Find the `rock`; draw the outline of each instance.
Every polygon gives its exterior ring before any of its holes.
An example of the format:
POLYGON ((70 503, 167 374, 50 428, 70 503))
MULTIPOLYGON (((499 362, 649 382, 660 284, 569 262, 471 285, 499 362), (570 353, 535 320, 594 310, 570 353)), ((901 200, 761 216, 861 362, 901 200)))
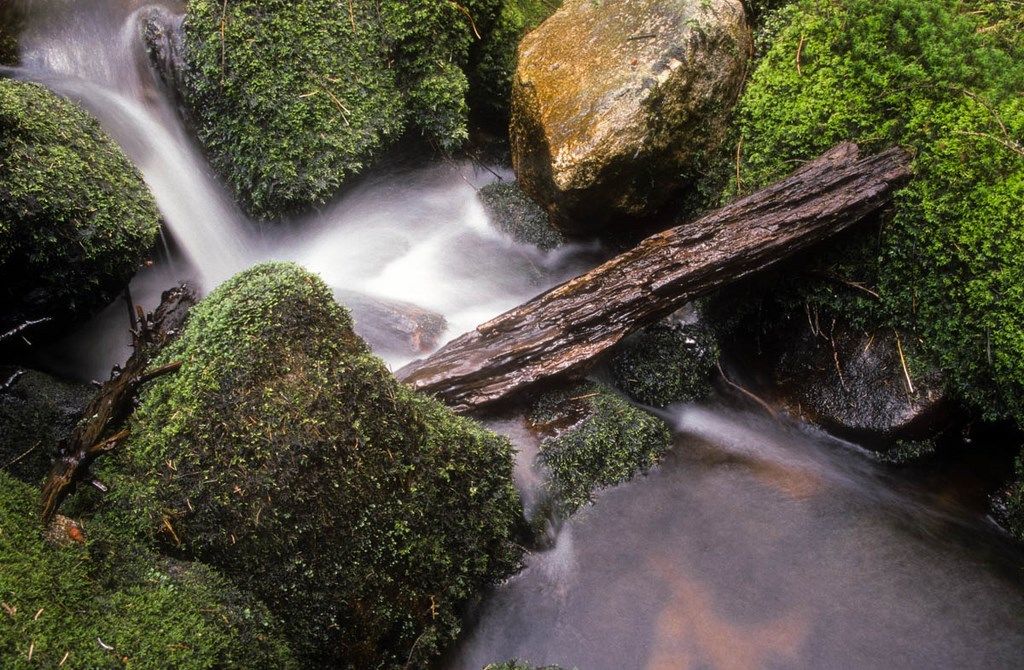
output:
POLYGON ((403 355, 419 355, 431 352, 438 346, 448 326, 443 315, 407 302, 387 299, 351 291, 335 291, 335 298, 351 312, 356 332, 371 344, 376 352, 403 355))
POLYGON ((61 517, 48 533, 74 534, 70 541, 48 542, 39 530, 39 490, 0 472, 0 609, 0 666, 7 668, 42 667, 101 668, 216 668, 220 669, 277 668, 293 670, 299 667, 280 634, 281 625, 260 601, 232 586, 222 575, 205 565, 160 558, 123 536, 113 535, 99 522, 72 523, 61 517))
MULTIPOLYGON (((160 226, 156 205, 141 177, 117 145, 103 131, 97 121, 75 105, 36 84, 0 78, 0 274, 5 278, 0 288, 0 347, 4 344, 2 335, 24 324, 42 319, 55 331, 57 326, 110 303, 128 282, 155 241, 160 226)), ((19 333, 34 340, 36 330, 27 329, 19 333)))
POLYGON ((377 668, 422 667, 459 633, 461 607, 479 590, 516 569, 521 553, 511 535, 521 522, 522 508, 512 481, 512 449, 510 443, 398 383, 353 331, 351 319, 320 279, 289 263, 260 264, 228 281, 195 307, 182 334, 154 364, 175 360, 184 363, 178 373, 156 380, 143 394, 130 424, 130 440, 102 465, 101 477, 111 485, 103 517, 116 527, 136 528, 177 555, 219 567, 239 588, 257 595, 284 624, 290 643, 306 667, 377 668))
POLYGON ((993 513, 1001 525, 1018 541, 1024 542, 1024 452, 1016 458, 1012 480, 999 494, 993 497, 993 513))
POLYGON ((142 20, 143 39, 150 61, 161 80, 169 91, 176 93, 182 90, 184 73, 186 68, 183 52, 184 51, 182 25, 184 16, 174 13, 163 7, 153 6, 146 9, 147 14, 142 20))
POLYGON ((626 481, 652 467, 670 447, 670 431, 661 420, 635 407, 608 387, 593 383, 581 383, 547 393, 538 400, 528 418, 531 428, 547 435, 541 444, 538 459, 549 475, 548 486, 553 497, 556 513, 567 516, 592 501, 593 494, 599 489, 626 481))
POLYGON ((513 659, 502 663, 495 663, 489 664, 482 670, 562 670, 560 666, 549 665, 543 666, 535 666, 520 660, 513 659))
POLYGON ((913 340, 904 333, 898 342, 893 331, 880 331, 868 336, 838 324, 814 332, 804 323, 797 335, 781 339, 787 344, 773 365, 773 376, 787 403, 796 413, 844 437, 890 443, 895 440, 922 440, 933 437, 945 427, 951 413, 941 374, 933 369, 910 373, 914 391, 909 391, 900 354, 902 346, 904 359, 913 352, 907 349, 913 340))
POLYGON ((575 234, 594 233, 615 223, 649 217, 687 186, 702 158, 714 152, 724 139, 731 111, 743 84, 752 40, 740 0, 570 0, 521 42, 513 87, 511 136, 513 165, 524 191, 547 210, 558 229, 575 234))
POLYGON ((9 2, 0 8, 0 65, 17 66, 19 61, 19 35, 22 29, 23 20, 21 7, 16 3, 9 2))
POLYGON ((544 250, 550 250, 565 243, 565 237, 556 229, 552 227, 545 212, 524 194, 516 183, 495 182, 480 189, 478 195, 492 224, 515 241, 522 244, 530 244, 544 250))
POLYGON ((711 379, 719 360, 719 349, 716 337, 707 326, 677 314, 638 333, 625 342, 612 358, 611 367, 617 387, 638 402, 659 407, 681 402, 691 402, 705 398, 711 390, 711 379))
POLYGON ((41 481, 49 470, 59 441, 71 433, 86 406, 95 394, 95 389, 88 385, 63 382, 41 372, 30 370, 26 371, 0 366, 0 384, 13 380, 7 391, 0 391, 0 469, 24 481, 35 484, 41 481))

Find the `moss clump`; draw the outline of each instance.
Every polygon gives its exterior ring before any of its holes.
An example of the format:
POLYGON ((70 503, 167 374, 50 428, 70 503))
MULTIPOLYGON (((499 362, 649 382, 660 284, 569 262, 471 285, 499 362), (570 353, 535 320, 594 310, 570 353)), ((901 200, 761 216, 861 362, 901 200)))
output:
POLYGON ((95 524, 85 524, 86 544, 66 541, 58 545, 44 540, 38 520, 38 491, 0 471, 0 603, 0 665, 8 669, 58 667, 73 669, 133 668, 155 670, 172 667, 187 670, 270 667, 293 668, 298 667, 277 632, 279 625, 259 602, 239 591, 207 566, 162 560, 147 552, 127 553, 124 540, 93 541, 93 535, 104 536, 104 529, 95 524), (112 562, 104 547, 109 541, 130 557, 126 562, 112 562))
POLYGON ((639 473, 644 473, 658 461, 670 445, 670 433, 662 421, 637 408, 610 389, 599 384, 585 383, 554 391, 542 396, 530 414, 529 420, 535 427, 552 434, 542 441, 538 458, 549 472, 549 486, 562 513, 568 515, 590 502, 597 489, 626 481, 639 473))
POLYGON ((433 0, 309 0, 299 3, 288 0, 195 0, 189 2, 184 25, 184 98, 213 166, 227 181, 246 211, 259 218, 269 219, 325 203, 348 177, 355 175, 405 131, 413 130, 444 151, 459 147, 467 137, 467 75, 472 49, 479 36, 488 37, 501 9, 501 0, 464 0, 458 3, 433 0))
POLYGON ((1014 471, 1014 479, 996 502, 997 513, 999 518, 1010 534, 1020 541, 1024 542, 1024 452, 1016 459, 1014 471))
POLYGON ((553 249, 565 243, 565 238, 558 230, 551 226, 546 213, 535 203, 527 197, 515 183, 495 182, 480 189, 478 195, 491 221, 497 228, 517 242, 536 246, 544 250, 553 249))
POLYGON ((512 480, 511 444, 401 385, 352 331, 349 314, 336 304, 323 281, 292 264, 265 264, 242 273, 220 287, 194 309, 181 336, 157 361, 182 360, 180 372, 152 384, 131 422, 131 442, 106 467, 113 490, 108 518, 185 556, 218 566, 243 588, 256 594, 285 622, 293 646, 309 667, 421 667, 459 632, 458 608, 483 586, 510 573, 518 564, 519 552, 509 536, 523 514, 512 480))
POLYGON ((883 452, 872 452, 879 461, 893 465, 906 465, 915 463, 935 454, 937 447, 935 439, 915 440, 906 440, 902 439, 897 441, 889 449, 883 452))
POLYGON ((625 344, 612 360, 612 370, 617 387, 639 403, 660 407, 679 402, 689 402, 705 398, 711 389, 710 376, 718 364, 719 350, 716 338, 707 327, 697 324, 689 325, 665 322, 649 327, 625 344))
POLYGON ((1024 422, 1024 239, 1019 233, 1024 204, 1024 38, 1014 29, 1021 17, 1005 3, 947 0, 802 0, 782 13, 787 19, 752 78, 739 109, 743 145, 742 186, 751 189, 791 170, 794 163, 812 157, 841 140, 853 139, 869 151, 897 143, 914 149, 916 180, 898 194, 893 220, 878 235, 864 235, 857 246, 833 249, 830 275, 861 283, 880 295, 880 301, 859 297, 864 292, 805 282, 797 289, 795 303, 811 300, 856 324, 899 327, 923 340, 927 355, 938 363, 956 394, 993 417, 1009 415, 1024 422), (800 67, 793 61, 799 48, 800 67))
POLYGON ((0 273, 5 277, 0 292, 0 322, 43 317, 66 317, 82 314, 109 301, 125 285, 154 241, 159 228, 157 208, 137 171, 94 119, 71 103, 34 84, 0 78, 0 273))
MULTIPOLYGON (((66 383, 37 371, 27 371, 16 379, 9 390, 0 393, 0 468, 21 480, 32 483, 38 482, 48 471, 58 443, 72 431, 85 407, 95 394, 95 389, 87 385, 66 383)), ((0 367, 0 382, 7 379, 16 371, 0 367)))
POLYGON ((513 659, 502 663, 494 663, 486 665, 484 670, 563 670, 558 666, 551 665, 543 666, 535 666, 523 661, 513 659))

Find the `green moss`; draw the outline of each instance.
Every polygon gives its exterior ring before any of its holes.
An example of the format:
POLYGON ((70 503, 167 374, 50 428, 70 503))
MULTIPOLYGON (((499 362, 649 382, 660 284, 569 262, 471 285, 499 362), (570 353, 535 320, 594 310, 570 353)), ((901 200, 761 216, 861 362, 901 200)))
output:
POLYGON ((214 168, 225 178, 244 208, 256 217, 268 219, 320 205, 406 131, 413 130, 444 151, 455 149, 467 138, 467 71, 473 46, 490 32, 501 8, 501 0, 464 0, 460 3, 431 0, 310 0, 300 3, 283 0, 193 0, 188 5, 184 29, 184 97, 214 168))
MULTIPOLYGON (((7 392, 0 392, 0 469, 26 482, 37 483, 48 472, 59 441, 71 432, 85 407, 95 394, 95 389, 87 385, 65 383, 37 371, 28 371, 18 377, 7 392)), ((0 382, 6 381, 15 370, 0 367, 0 382)))
POLYGON ((160 225, 155 205, 138 172, 92 117, 71 103, 34 84, 0 78, 0 271, 5 279, 0 289, 0 313, 16 319, 81 314, 107 302, 125 285, 154 241, 160 225))
POLYGON ((517 660, 511 660, 501 663, 494 663, 486 665, 484 670, 563 670, 558 666, 551 665, 545 666, 535 666, 523 661, 517 660))
POLYGON ((935 440, 931 439, 924 440, 898 440, 889 450, 882 452, 873 452, 879 461, 895 465, 905 465, 917 462, 934 454, 937 448, 935 440))
POLYGON ((710 377, 717 365, 719 354, 718 344, 713 334, 705 326, 660 323, 646 329, 624 345, 612 360, 612 370, 617 387, 638 402, 659 407, 679 402, 690 402, 702 399, 711 391, 710 377))
POLYGON ((495 182, 480 189, 478 195, 492 223, 500 230, 519 243, 531 244, 545 250, 553 249, 565 243, 565 237, 551 225, 546 213, 534 202, 525 195, 516 183, 495 182))
POLYGON ((352 331, 350 315, 333 301, 330 290, 316 277, 291 264, 266 264, 242 273, 220 287, 194 309, 186 329, 160 360, 184 362, 178 374, 158 381, 146 392, 131 424, 132 442, 106 465, 114 508, 107 516, 174 551, 220 567, 240 586, 257 594, 286 624, 293 645, 311 667, 421 667, 455 636, 460 626, 458 608, 479 589, 516 568, 519 553, 510 536, 522 512, 511 478, 511 444, 400 384, 352 331))
POLYGON ((670 433, 663 422, 635 407, 613 391, 598 384, 588 383, 557 390, 542 396, 531 413, 530 422, 542 430, 552 431, 553 435, 543 440, 538 457, 549 473, 549 487, 558 500, 560 511, 567 515, 591 501, 594 493, 600 488, 627 481, 637 474, 645 472, 657 462, 670 445, 670 433))
POLYGON ((867 327, 897 326, 923 340, 927 356, 938 363, 957 395, 993 417, 1009 415, 1024 421, 1024 238, 1019 233, 1024 206, 1024 95, 1024 41, 1019 30, 1020 13, 1001 3, 942 0, 803 0, 782 13, 787 19, 752 78, 739 108, 742 143, 741 187, 749 190, 780 176, 841 140, 854 139, 868 151, 899 143, 914 150, 916 180, 898 194, 894 216, 877 235, 863 235, 857 245, 833 246, 827 274, 860 283, 882 296, 875 301, 834 281, 823 284, 803 281, 792 304, 808 301, 867 327))
POLYGON ((1015 466, 1014 479, 998 502, 998 511, 1000 519, 1010 534, 1020 541, 1024 542, 1024 452, 1016 459, 1015 466))
MULTIPOLYGON (((297 667, 276 631, 279 625, 258 601, 238 591, 221 576, 205 566, 157 559, 154 555, 140 551, 124 563, 111 561, 101 542, 92 540, 93 535, 104 536, 104 529, 94 523, 84 525, 88 544, 65 542, 60 546, 44 540, 38 520, 38 492, 0 471, 0 603, 0 665, 9 669, 55 667, 90 669, 115 668, 206 670, 216 668, 297 667)), ((116 544, 126 553, 122 537, 116 544)))

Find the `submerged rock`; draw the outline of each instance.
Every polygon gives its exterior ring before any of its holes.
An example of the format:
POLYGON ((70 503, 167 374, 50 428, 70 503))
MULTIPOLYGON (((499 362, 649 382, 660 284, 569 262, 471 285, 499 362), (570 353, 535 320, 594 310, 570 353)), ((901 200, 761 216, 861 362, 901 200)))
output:
POLYGON ((280 634, 281 625, 258 600, 236 588, 215 570, 203 565, 160 558, 95 522, 75 523, 61 517, 45 538, 38 522, 39 491, 0 471, 0 607, 0 666, 7 668, 43 667, 90 668, 179 668, 187 670, 269 668, 294 669, 299 667, 280 634))
POLYGON ((571 0, 522 41, 513 89, 511 136, 513 164, 524 191, 545 208, 558 228, 571 233, 595 233, 617 219, 631 220, 650 216, 686 186, 703 158, 716 150, 724 139, 731 110, 742 87, 752 40, 740 0, 571 0))
POLYGON ((591 501, 594 493, 600 488, 620 483, 648 470, 657 463, 670 446, 670 434, 666 425, 659 419, 637 408, 605 386, 593 383, 581 383, 550 392, 540 398, 530 413, 529 422, 534 429, 548 435, 541 443, 538 459, 550 475, 548 485, 559 513, 567 516, 591 501))
POLYGON ((382 298, 352 291, 336 291, 335 296, 339 302, 349 310, 353 318, 356 332, 372 344, 377 352, 404 355, 414 355, 427 353, 437 348, 448 326, 447 321, 443 315, 407 302, 382 298))
POLYGON ((160 359, 183 361, 180 372, 152 383, 131 422, 131 441, 104 467, 112 488, 106 518, 149 536, 181 555, 219 567, 240 587, 257 594, 284 623, 293 649, 302 656, 304 667, 386 668, 424 665, 460 631, 459 608, 480 589, 516 568, 521 553, 511 536, 523 513, 512 479, 512 449, 510 443, 399 383, 353 331, 350 318, 320 279, 292 264, 261 264, 229 280, 192 310, 187 327, 160 359))
POLYGON ((0 367, 0 385, 12 380, 6 391, 0 391, 0 468, 25 482, 38 483, 49 470, 59 442, 71 433, 85 408, 96 392, 92 386, 61 381, 41 372, 29 370, 23 372, 16 369, 0 367))
POLYGON ((497 228, 517 242, 524 244, 530 244, 544 250, 550 250, 565 243, 565 237, 551 225, 545 212, 534 202, 528 198, 516 183, 495 182, 480 189, 478 195, 491 221, 497 228))
MULTIPOLYGON (((0 275, 5 279, 0 287, 0 335, 27 322, 45 319, 52 325, 82 316, 111 301, 130 279, 154 242, 160 225, 156 206, 141 177, 116 144, 103 131, 98 122, 74 104, 35 84, 0 78, 0 275)), ((33 329, 22 332, 32 338, 33 329)))

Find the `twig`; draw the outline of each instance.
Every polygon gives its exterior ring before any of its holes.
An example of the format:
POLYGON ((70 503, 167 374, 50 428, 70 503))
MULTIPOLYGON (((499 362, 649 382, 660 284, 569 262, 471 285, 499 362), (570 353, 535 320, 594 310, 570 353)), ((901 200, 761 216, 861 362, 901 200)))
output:
POLYGON ((227 4, 228 0, 223 0, 220 27, 221 57, 221 84, 222 88, 226 74, 226 19, 227 4))
POLYGON ((632 41, 644 39, 650 39, 655 38, 659 35, 656 33, 646 33, 644 34, 640 34, 627 37, 625 41, 632 41))
POLYGON ((738 141, 736 151, 736 192, 740 193, 742 188, 741 175, 741 161, 743 140, 743 136, 741 135, 738 141))
POLYGON ((19 462, 27 456, 39 446, 39 443, 36 443, 27 450, 15 458, 5 465, 4 464, 4 469, 8 469, 19 462))
POLYGON ((468 9, 454 0, 450 0, 448 1, 466 16, 469 21, 471 27, 474 34, 479 41, 482 37, 478 30, 471 14, 468 9))
POLYGON ((896 339, 897 349, 910 395, 914 394, 915 391, 909 372, 901 344, 901 340, 897 331, 893 328, 894 335, 896 339))
POLYGON ((802 51, 805 41, 805 35, 802 34, 797 49, 795 61, 798 74, 802 76, 801 57, 802 51))
POLYGON ((30 320, 26 321, 12 329, 11 329, 0 335, 0 342, 11 337, 12 337, 33 326, 52 321, 51 316, 38 319, 30 320))
POLYGON ((774 419, 778 419, 777 413, 773 409, 768 403, 752 392, 740 385, 734 382, 727 376, 722 367, 720 362, 715 363, 722 378, 727 384, 758 404, 774 419))
POLYGON ((354 15, 353 3, 352 0, 348 0, 348 5, 350 21, 354 32, 357 31, 357 28, 354 15))
POLYGON ((22 369, 19 369, 12 374, 0 387, 0 393, 5 393, 9 391, 20 377, 25 374, 26 371, 22 369))

